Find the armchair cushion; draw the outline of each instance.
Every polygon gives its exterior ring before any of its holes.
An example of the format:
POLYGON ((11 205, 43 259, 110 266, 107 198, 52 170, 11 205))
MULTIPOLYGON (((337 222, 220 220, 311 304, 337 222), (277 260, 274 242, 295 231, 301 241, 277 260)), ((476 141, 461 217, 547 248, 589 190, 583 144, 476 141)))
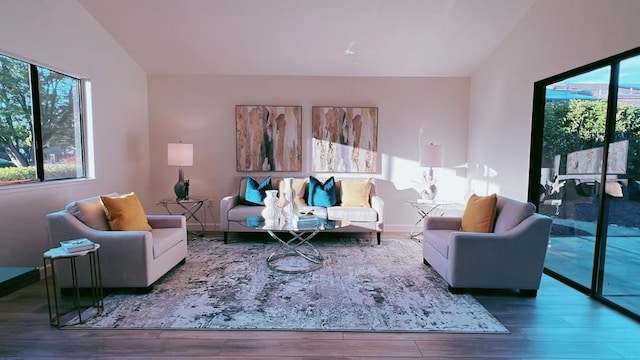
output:
POLYGON ((461 222, 461 230, 467 232, 482 232, 486 233, 493 232, 494 224, 496 216, 496 211, 497 195, 493 194, 486 196, 479 196, 473 193, 468 200, 464 210, 461 222))
POLYGON ((533 204, 520 202, 506 197, 499 197, 497 202, 496 219, 494 228, 494 232, 501 233, 510 230, 530 216, 535 212, 535 207, 533 204))
POLYGON ((143 208, 135 193, 131 193, 120 196, 114 197, 101 195, 100 198, 104 205, 107 211, 107 217, 109 221, 110 228, 113 230, 128 231, 151 231, 152 229, 148 222, 143 208))
MULTIPOLYGON (((96 230, 101 230, 105 231, 110 230, 110 228, 104 208, 99 196, 71 202, 66 206, 66 210, 86 225, 96 230)), ((117 196, 117 193, 113 193, 108 196, 117 196)))

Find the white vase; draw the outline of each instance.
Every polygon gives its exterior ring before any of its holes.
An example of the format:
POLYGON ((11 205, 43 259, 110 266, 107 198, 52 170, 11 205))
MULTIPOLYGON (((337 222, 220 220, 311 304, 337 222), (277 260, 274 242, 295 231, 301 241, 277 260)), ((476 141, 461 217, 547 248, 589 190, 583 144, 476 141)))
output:
POLYGON ((297 204, 294 202, 295 196, 295 191, 292 186, 293 180, 292 178, 287 178, 282 181, 285 181, 285 187, 283 196, 284 198, 284 203, 282 209, 282 213, 287 221, 291 221, 294 217, 298 210, 297 204))
POLYGON ((265 220, 265 222, 272 223, 277 222, 279 218, 281 212, 279 208, 277 207, 278 199, 277 195, 278 191, 276 190, 266 190, 266 196, 264 200, 265 206, 261 213, 262 216, 265 220))

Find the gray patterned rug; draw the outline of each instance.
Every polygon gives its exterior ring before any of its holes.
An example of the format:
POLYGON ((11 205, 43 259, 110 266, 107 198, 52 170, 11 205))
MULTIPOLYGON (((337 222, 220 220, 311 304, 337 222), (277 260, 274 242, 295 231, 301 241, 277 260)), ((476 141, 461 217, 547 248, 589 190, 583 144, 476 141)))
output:
POLYGON ((326 259, 323 267, 317 271, 300 274, 286 274, 269 269, 265 259, 278 245, 273 241, 254 237, 246 240, 236 240, 225 245, 220 239, 196 239, 189 242, 189 254, 186 264, 176 268, 159 280, 149 294, 113 294, 106 297, 104 314, 85 324, 71 327, 122 328, 229 329, 325 330, 348 331, 384 331, 492 333, 508 333, 507 329, 470 295, 453 295, 448 292, 446 284, 433 270, 423 265, 420 245, 411 240, 384 240, 380 246, 367 239, 346 238, 336 239, 325 237, 317 240, 316 245, 326 259))

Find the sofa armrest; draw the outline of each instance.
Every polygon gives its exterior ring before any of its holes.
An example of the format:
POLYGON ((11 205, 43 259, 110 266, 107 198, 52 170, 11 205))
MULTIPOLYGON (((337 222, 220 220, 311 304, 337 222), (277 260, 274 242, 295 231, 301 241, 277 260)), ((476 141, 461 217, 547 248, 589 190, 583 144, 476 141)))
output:
POLYGON ((551 218, 538 214, 533 214, 511 230, 501 233, 476 233, 456 231, 451 232, 448 253, 448 273, 451 277, 451 283, 456 283, 456 274, 469 274, 465 269, 483 269, 476 275, 487 278, 508 277, 529 277, 532 286, 536 288, 540 281, 549 239, 549 233, 551 225, 551 218))
POLYGON ((460 230, 461 226, 461 217, 449 217, 443 216, 439 217, 435 216, 428 216, 424 218, 423 229, 424 231, 431 230, 460 230))
POLYGON ((147 219, 150 225, 153 229, 166 228, 186 228, 186 220, 185 216, 181 215, 147 215, 147 219))
POLYGON ((220 219, 219 230, 224 232, 229 230, 228 211, 238 204, 239 200, 239 195, 230 195, 222 198, 220 202, 220 219))
POLYGON ((384 222, 384 200, 380 197, 376 195, 372 196, 371 195, 370 203, 371 201, 371 207, 377 212, 378 216, 377 223, 379 224, 383 224, 384 222))

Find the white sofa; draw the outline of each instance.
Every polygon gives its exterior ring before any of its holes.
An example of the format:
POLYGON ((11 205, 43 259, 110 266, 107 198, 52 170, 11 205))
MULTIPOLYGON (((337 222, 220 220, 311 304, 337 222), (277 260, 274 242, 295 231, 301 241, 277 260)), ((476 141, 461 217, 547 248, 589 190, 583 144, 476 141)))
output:
MULTIPOLYGON (((130 288, 147 289, 164 274, 178 264, 184 263, 187 256, 187 234, 185 217, 181 215, 147 215, 147 219, 153 231, 113 231, 109 229, 108 221, 98 196, 69 203, 65 210, 50 213, 46 217, 51 247, 58 247, 60 241, 81 238, 86 238, 101 245, 100 250, 101 280, 104 288, 130 288)), ((72 288, 70 269, 67 261, 58 261, 56 265, 57 280, 61 288, 72 288)), ((78 262, 78 281, 80 287, 89 287, 90 282, 88 264, 78 262)))
MULTIPOLYGON (((329 231, 344 232, 365 232, 376 233, 377 243, 380 244, 381 234, 384 227, 384 200, 375 194, 375 181, 370 179, 371 186, 369 196, 370 207, 349 207, 341 205, 342 188, 340 179, 336 179, 336 184, 338 204, 330 207, 306 206, 299 207, 299 211, 306 211, 313 210, 314 214, 324 217, 330 220, 349 220, 349 226, 329 231)), ((238 193, 222 197, 220 204, 220 229, 224 234, 224 242, 228 243, 228 232, 256 232, 260 230, 241 225, 241 221, 252 216, 260 216, 263 206, 245 205, 244 198, 247 178, 243 177, 238 180, 238 193)), ((279 185, 283 178, 272 178, 273 189, 278 189, 279 185)), ((305 186, 305 200, 308 192, 309 181, 307 180, 305 186)), ((364 180, 362 179, 348 179, 352 180, 364 180)))

